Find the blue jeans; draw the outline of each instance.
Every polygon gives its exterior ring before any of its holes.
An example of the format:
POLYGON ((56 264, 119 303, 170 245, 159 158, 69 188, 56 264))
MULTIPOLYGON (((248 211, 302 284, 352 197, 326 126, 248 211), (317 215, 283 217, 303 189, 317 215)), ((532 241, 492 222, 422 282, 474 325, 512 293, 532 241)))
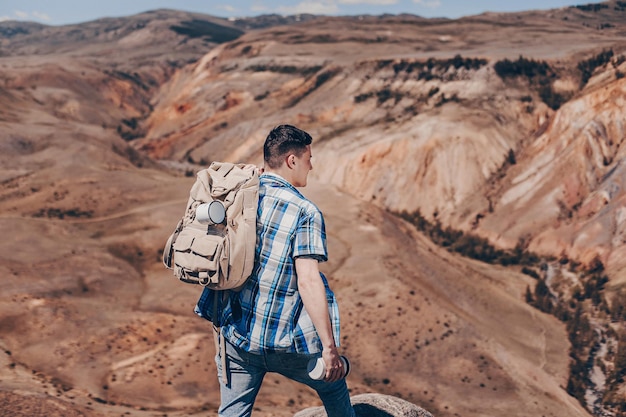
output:
POLYGON ((264 377, 267 372, 274 372, 313 388, 318 394, 324 405, 328 417, 355 417, 355 413, 350 402, 350 398, 345 379, 330 383, 314 380, 309 377, 307 371, 307 364, 310 359, 320 355, 309 355, 293 353, 281 353, 275 352, 263 354, 255 354, 249 353, 226 342, 227 367, 229 368, 229 382, 227 386, 222 380, 222 367, 219 352, 216 357, 216 361, 221 394, 221 404, 218 412, 220 417, 241 417, 250 416, 257 395, 260 389, 264 377))

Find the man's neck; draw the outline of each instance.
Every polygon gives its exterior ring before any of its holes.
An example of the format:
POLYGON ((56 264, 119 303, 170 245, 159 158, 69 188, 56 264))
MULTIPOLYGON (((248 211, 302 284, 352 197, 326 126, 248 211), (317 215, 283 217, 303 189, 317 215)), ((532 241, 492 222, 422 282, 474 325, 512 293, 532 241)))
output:
POLYGON ((291 184, 294 184, 291 180, 291 172, 288 168, 282 169, 284 167, 282 167, 278 169, 272 169, 266 168, 264 169, 264 173, 271 174, 279 176, 291 184))

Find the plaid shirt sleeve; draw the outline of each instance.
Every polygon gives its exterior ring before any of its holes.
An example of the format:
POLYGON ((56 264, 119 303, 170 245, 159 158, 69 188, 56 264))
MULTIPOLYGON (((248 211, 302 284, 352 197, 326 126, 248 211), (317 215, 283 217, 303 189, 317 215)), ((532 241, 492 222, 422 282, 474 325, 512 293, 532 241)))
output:
POLYGON ((312 257, 321 262, 327 261, 326 235, 323 217, 319 211, 315 210, 302 218, 295 235, 293 257, 312 257))

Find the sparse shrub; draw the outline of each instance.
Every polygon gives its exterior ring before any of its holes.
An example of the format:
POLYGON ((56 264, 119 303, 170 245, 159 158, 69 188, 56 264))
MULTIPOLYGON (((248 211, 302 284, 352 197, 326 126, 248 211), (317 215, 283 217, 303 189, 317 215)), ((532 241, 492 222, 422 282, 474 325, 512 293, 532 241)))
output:
POLYGON ((78 218, 91 218, 93 215, 93 211, 89 210, 82 210, 78 208, 67 209, 53 208, 43 208, 33 214, 33 217, 42 218, 42 217, 64 219, 67 217, 78 218))
POLYGON ((587 267, 587 273, 592 274, 600 273, 604 271, 604 266, 599 256, 600 255, 596 255, 589 263, 587 267))
POLYGON ((576 300, 577 301, 583 301, 585 298, 583 290, 579 285, 576 285, 572 290, 572 299, 576 300))
POLYGON ((521 272, 536 279, 540 279, 540 277, 538 273, 534 270, 525 266, 523 268, 522 266, 521 272))
POLYGON ((449 102, 460 102, 460 98, 459 100, 457 93, 453 94, 449 97, 442 93, 439 97, 439 99, 436 104, 435 102, 435 107, 438 107, 443 105, 449 102))
POLYGON ((180 22, 180 25, 174 25, 170 26, 170 30, 190 38, 203 38, 208 41, 219 43, 225 43, 239 38, 244 32, 238 29, 220 25, 209 21, 197 19, 193 19, 193 20, 180 22))
POLYGON ((418 76, 418 80, 430 81, 436 78, 434 74, 429 70, 424 70, 426 71, 420 71, 420 72, 418 76))
POLYGON ((304 37, 299 41, 301 42, 292 42, 295 43, 330 43, 334 43, 339 41, 339 38, 330 34, 318 34, 312 36, 304 37))
POLYGON ((603 9, 608 9, 608 5, 604 4, 590 3, 589 4, 570 6, 570 7, 579 9, 580 10, 590 12, 597 12, 603 9))
POLYGON ((546 77, 551 71, 550 66, 544 61, 537 61, 520 56, 517 61, 513 61, 506 59, 499 61, 494 64, 494 69, 500 78, 504 79, 506 78, 523 76, 530 79, 537 77, 546 77))
POLYGON ((597 55, 586 60, 580 61, 577 66, 577 67, 581 74, 581 87, 587 84, 592 75, 596 68, 608 64, 614 55, 613 49, 604 50, 597 55))
POLYGON ((128 160, 130 163, 139 168, 143 167, 149 159, 149 158, 132 147, 127 145, 123 147, 118 146, 117 144, 112 144, 112 151, 118 155, 128 160))
POLYGON ((114 71, 105 70, 104 73, 109 76, 128 81, 138 86, 145 91, 149 90, 149 86, 144 82, 139 73, 135 72, 131 73, 127 72, 114 70, 114 71))
POLYGON ((586 401, 585 397, 586 389, 589 381, 586 364, 577 358, 572 358, 572 361, 570 365, 570 376, 569 376, 566 390, 568 394, 575 398, 584 406, 586 406, 586 401))
POLYGON ((269 91, 265 91, 265 92, 261 94, 254 97, 255 102, 256 101, 260 101, 266 98, 270 93, 269 91))
POLYGON ((131 118, 129 119, 122 119, 122 123, 123 123, 127 126, 132 129, 136 129, 138 126, 138 118, 131 118))
POLYGON ((477 70, 484 66, 489 62, 485 59, 479 58, 464 58, 458 54, 452 58, 446 59, 440 59, 430 58, 426 61, 402 60, 396 62, 389 60, 382 60, 378 62, 378 69, 387 68, 391 63, 395 74, 397 75, 403 72, 408 74, 417 73, 418 80, 424 80, 428 81, 437 78, 441 79, 444 72, 451 68, 459 69, 463 68, 467 70, 477 70), (433 70, 442 74, 436 75, 433 70))
POLYGON ((572 320, 566 325, 570 341, 574 349, 585 348, 591 346, 591 342, 594 338, 594 331, 587 316, 584 311, 582 303, 578 303, 572 320))
POLYGON ((509 151, 507 157, 507 161, 510 165, 514 165, 516 164, 516 160, 515 153, 513 150, 514 149, 509 149, 509 151))
POLYGON ((313 85, 307 90, 299 96, 293 99, 288 105, 288 107, 292 107, 304 98, 310 94, 322 85, 335 76, 342 70, 339 68, 332 68, 325 71, 320 74, 318 74, 313 85))
MULTIPOLYGON (((537 92, 544 103, 554 110, 556 110, 571 97, 558 93, 553 90, 551 79, 555 77, 554 71, 546 61, 537 61, 520 56, 515 62, 507 59, 499 61, 494 64, 494 69, 500 78, 504 80, 511 78, 515 78, 522 77, 527 79, 531 85, 537 92)), ((532 102, 532 96, 524 96, 520 101, 527 102, 532 102)))
POLYGON ((567 204, 563 201, 559 199, 558 201, 557 199, 557 205, 559 209, 558 220, 564 220, 571 219, 573 216, 573 210, 567 206, 567 204))
POLYGON ((336 68, 337 69, 333 69, 323 72, 316 77, 314 89, 316 89, 322 85, 340 72, 340 69, 336 68))
POLYGON ((611 382, 614 383, 623 381, 626 374, 626 332, 622 331, 619 336, 618 341, 618 347, 616 355, 614 362, 614 368, 613 372, 611 376, 611 382))
POLYGON ((602 30, 615 27, 616 26, 610 23, 600 23, 597 28, 599 29, 597 30, 602 30))
POLYGON ((418 210, 412 213, 405 211, 395 214, 414 225, 420 231, 427 235, 432 241, 440 246, 448 248, 449 251, 458 253, 467 257, 489 263, 493 263, 503 265, 519 265, 524 264, 528 265, 538 263, 540 258, 537 255, 527 251, 521 241, 513 250, 506 250, 498 249, 491 244, 487 239, 468 233, 447 227, 443 228, 441 224, 437 219, 433 224, 422 216, 420 211, 418 210))
POLYGON ((306 76, 317 73, 323 66, 300 67, 291 65, 264 65, 258 64, 246 67, 246 70, 257 72, 272 72, 286 74, 297 74, 301 75, 306 76))
POLYGON ((610 308, 610 317, 613 322, 626 321, 626 293, 622 291, 615 295, 612 300, 610 308))
POLYGON ((385 87, 385 88, 381 90, 376 93, 377 100, 379 105, 384 103, 389 100, 392 99, 397 103, 398 102, 402 99, 403 95, 401 92, 396 91, 392 91, 389 87, 385 87))
POLYGON ((571 318, 571 314, 570 309, 567 303, 562 302, 559 300, 553 310, 552 314, 561 321, 565 323, 567 323, 571 318))
POLYGON ((569 97, 554 91, 550 83, 542 84, 539 90, 539 95, 543 102, 547 104, 551 109, 556 110, 560 108, 562 104, 569 100, 569 97))
POLYGON ((530 289, 530 286, 527 286, 526 289, 525 295, 525 299, 526 303, 531 304, 533 304, 534 300, 532 293, 530 289))
POLYGON ((552 296, 549 289, 547 285, 543 279, 539 279, 535 287, 535 294, 534 306, 541 311, 548 313, 551 313, 553 308, 552 296))
POLYGON ((0 26, 0 35, 3 37, 7 38, 11 38, 17 35, 25 34, 29 34, 30 32, 31 31, 24 27, 13 27, 7 26, 9 27, 0 26))
POLYGON ((381 104, 385 102, 391 98, 393 94, 392 94, 391 90, 387 87, 382 90, 378 91, 376 94, 378 100, 378 104, 381 104))
POLYGON ((433 96, 439 92, 441 90, 437 87, 433 87, 429 90, 428 95, 429 98, 433 96))
POLYGON ((359 103, 363 102, 372 97, 373 97, 374 93, 373 92, 370 92, 366 93, 360 94, 354 97, 354 99, 355 103, 359 103))
POLYGON ((388 59, 385 59, 377 61, 376 65, 376 69, 379 70, 383 69, 387 67, 394 62, 393 61, 393 60, 388 59))
POLYGON ((573 316, 566 324, 568 335, 571 345, 570 354, 571 360, 570 369, 570 373, 567 386, 567 392, 576 398, 584 406, 586 406, 585 392, 590 383, 589 374, 591 367, 588 363, 588 358, 592 357, 590 350, 596 345, 595 339, 596 335, 592 326, 584 311, 582 304, 580 302, 577 306, 573 316))
POLYGON ((451 250, 464 256, 490 263, 498 259, 501 252, 491 245, 486 239, 476 236, 468 234, 460 234, 459 238, 451 246, 451 250))
POLYGON ((127 119, 122 119, 120 125, 118 125, 116 130, 119 136, 126 141, 130 141, 143 136, 145 134, 144 130, 140 127, 140 118, 134 117, 127 119))

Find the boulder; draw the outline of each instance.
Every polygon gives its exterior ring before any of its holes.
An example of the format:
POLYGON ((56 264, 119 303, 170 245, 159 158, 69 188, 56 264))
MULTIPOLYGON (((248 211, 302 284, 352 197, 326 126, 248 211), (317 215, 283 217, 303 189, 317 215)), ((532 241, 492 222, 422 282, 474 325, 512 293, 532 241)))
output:
MULTIPOLYGON (((418 406, 399 398, 387 395, 370 393, 358 395, 351 398, 357 417, 433 417, 431 413, 418 406)), ((327 417, 323 407, 316 407, 303 410, 295 414, 294 417, 327 417)))

